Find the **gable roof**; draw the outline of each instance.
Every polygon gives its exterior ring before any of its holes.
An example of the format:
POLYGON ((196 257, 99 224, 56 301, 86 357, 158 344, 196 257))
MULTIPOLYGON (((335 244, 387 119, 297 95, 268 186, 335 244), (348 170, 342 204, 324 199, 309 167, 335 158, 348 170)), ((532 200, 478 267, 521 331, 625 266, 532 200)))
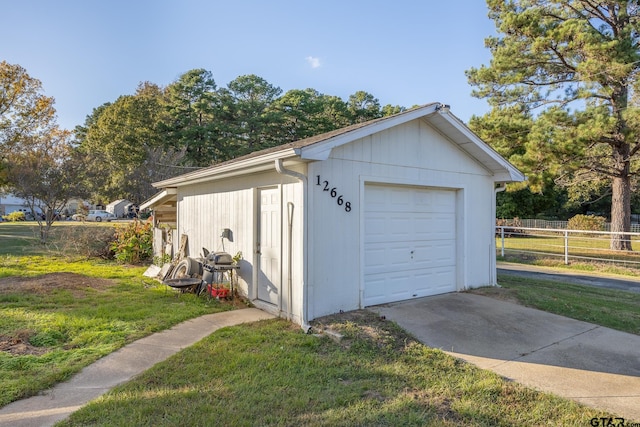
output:
POLYGON ((152 184, 157 188, 168 188, 186 185, 193 183, 224 178, 250 172, 273 169, 274 161, 295 159, 303 161, 315 161, 328 159, 333 148, 420 118, 426 120, 453 143, 480 163, 493 174, 495 182, 509 182, 522 181, 526 178, 523 174, 477 136, 461 121, 450 112, 448 106, 438 103, 430 103, 394 115, 356 124, 329 132, 256 152, 152 184))

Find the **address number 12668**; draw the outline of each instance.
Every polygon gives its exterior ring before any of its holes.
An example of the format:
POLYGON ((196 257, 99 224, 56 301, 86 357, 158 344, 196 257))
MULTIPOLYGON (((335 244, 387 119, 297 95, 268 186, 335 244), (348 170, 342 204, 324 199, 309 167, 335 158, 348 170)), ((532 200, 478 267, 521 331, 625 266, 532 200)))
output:
POLYGON ((351 204, 349 201, 345 201, 342 195, 338 193, 337 187, 331 187, 327 180, 322 180, 320 174, 315 177, 317 178, 316 185, 322 187, 322 192, 328 192, 329 195, 336 200, 337 205, 344 206, 344 210, 347 212, 351 212, 351 204))

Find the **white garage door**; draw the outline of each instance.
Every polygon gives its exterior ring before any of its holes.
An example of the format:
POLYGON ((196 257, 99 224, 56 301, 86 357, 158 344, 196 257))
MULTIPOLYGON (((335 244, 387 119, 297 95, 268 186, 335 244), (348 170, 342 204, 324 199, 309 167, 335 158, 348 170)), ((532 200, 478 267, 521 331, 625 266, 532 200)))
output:
POLYGON ((365 185, 364 282, 364 305, 368 306, 455 291, 456 287, 456 196, 454 191, 403 186, 365 185))

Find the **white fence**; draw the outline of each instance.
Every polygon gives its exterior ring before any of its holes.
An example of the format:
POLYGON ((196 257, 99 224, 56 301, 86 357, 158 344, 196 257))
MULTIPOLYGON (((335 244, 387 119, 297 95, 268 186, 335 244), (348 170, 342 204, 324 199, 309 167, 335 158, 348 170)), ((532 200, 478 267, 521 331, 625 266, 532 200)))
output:
MULTIPOLYGON (((526 228, 560 229, 567 229, 568 221, 533 219, 504 219, 500 220, 505 224, 515 225, 516 224, 526 228)), ((630 231, 634 233, 640 233, 640 223, 632 223, 630 231)), ((610 231, 610 223, 604 223, 604 231, 610 231)), ((638 221, 637 215, 634 215, 634 220, 638 221)))
MULTIPOLYGON (((633 250, 613 250, 609 248, 612 236, 622 234, 603 231, 568 230, 564 228, 527 227, 525 226, 496 226, 496 247, 499 255, 503 257, 509 254, 527 257, 559 257, 568 265, 571 259, 590 262, 604 262, 636 267, 640 267, 640 252, 633 250)), ((629 242, 633 249, 640 249, 640 232, 622 233, 623 241, 629 242)))

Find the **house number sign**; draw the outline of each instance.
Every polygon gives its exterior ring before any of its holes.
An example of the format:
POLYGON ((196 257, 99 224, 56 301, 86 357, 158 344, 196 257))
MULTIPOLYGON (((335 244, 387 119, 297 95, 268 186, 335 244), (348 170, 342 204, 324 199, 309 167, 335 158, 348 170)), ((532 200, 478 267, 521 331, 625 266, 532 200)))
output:
POLYGON ((323 192, 327 192, 331 197, 335 199, 338 206, 344 206, 344 210, 347 212, 351 212, 351 203, 344 200, 343 195, 339 194, 336 187, 331 187, 327 180, 322 180, 320 175, 316 175, 317 179, 316 184, 317 186, 321 186, 323 192))

